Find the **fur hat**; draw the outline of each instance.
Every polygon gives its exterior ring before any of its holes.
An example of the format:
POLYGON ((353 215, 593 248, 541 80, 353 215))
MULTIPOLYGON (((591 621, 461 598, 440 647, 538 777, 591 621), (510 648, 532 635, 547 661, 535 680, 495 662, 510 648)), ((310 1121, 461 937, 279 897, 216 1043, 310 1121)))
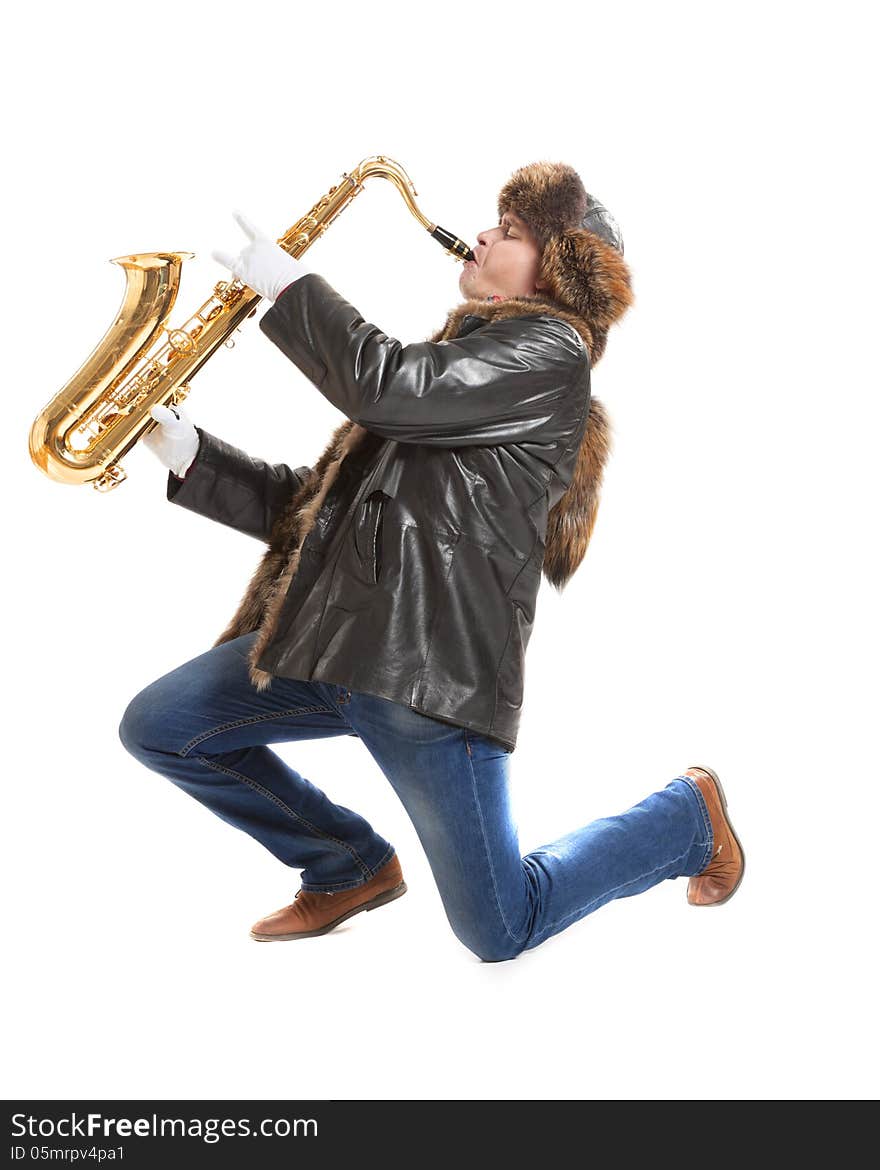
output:
POLYGON ((542 248, 540 278, 547 283, 546 293, 554 300, 574 311, 586 324, 592 340, 590 347, 591 364, 595 364, 604 353, 609 328, 633 302, 630 272, 623 258, 623 239, 618 225, 600 202, 587 192, 577 172, 568 164, 540 161, 522 167, 513 173, 501 189, 497 199, 499 220, 506 211, 512 211, 524 220, 542 248))

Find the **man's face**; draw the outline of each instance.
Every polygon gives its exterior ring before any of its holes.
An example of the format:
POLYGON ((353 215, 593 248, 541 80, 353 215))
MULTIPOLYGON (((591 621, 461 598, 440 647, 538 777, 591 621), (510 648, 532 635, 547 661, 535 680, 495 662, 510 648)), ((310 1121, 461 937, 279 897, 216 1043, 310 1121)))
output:
POLYGON ((483 299, 492 294, 504 296, 528 296, 536 294, 540 264, 540 248, 537 241, 525 223, 514 213, 506 212, 498 226, 479 233, 473 249, 476 259, 465 263, 459 277, 459 287, 464 297, 483 299))

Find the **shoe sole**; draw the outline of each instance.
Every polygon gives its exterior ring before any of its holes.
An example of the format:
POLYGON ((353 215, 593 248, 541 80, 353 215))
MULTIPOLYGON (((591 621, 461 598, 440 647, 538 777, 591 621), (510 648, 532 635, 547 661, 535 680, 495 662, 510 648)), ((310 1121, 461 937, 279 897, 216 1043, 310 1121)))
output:
POLYGON ((691 765, 690 769, 698 769, 711 777, 717 788, 720 795, 724 817, 728 828, 739 848, 741 857, 741 867, 739 876, 734 886, 724 897, 713 902, 703 903, 687 903, 697 907, 707 907, 723 905, 737 892, 744 876, 746 861, 745 851, 729 817, 726 796, 721 782, 716 772, 707 766, 699 765, 691 765))
POLYGON ((353 908, 319 929, 309 931, 274 934, 257 933, 251 930, 249 936, 257 941, 287 941, 318 936, 327 933, 352 916, 362 911, 368 911, 379 907, 403 895, 407 890, 406 881, 401 881, 398 885, 353 908))

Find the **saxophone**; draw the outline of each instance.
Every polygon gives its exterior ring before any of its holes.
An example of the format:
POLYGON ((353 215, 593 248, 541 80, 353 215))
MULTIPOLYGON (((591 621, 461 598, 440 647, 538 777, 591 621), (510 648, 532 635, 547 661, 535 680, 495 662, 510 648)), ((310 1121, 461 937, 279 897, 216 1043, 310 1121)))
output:
MULTIPOLYGON (((92 483, 95 489, 106 493, 127 478, 118 460, 158 424, 149 414, 154 404, 177 406, 188 396, 189 382, 211 355, 255 310, 261 297, 237 279, 217 282, 209 299, 178 329, 165 324, 177 298, 183 261, 195 255, 188 252, 150 252, 117 257, 111 261, 125 269, 126 289, 116 320, 74 376, 37 416, 30 430, 29 447, 32 463, 54 481, 71 484, 92 483)), ((292 256, 299 258, 363 188, 364 180, 376 175, 392 182, 419 223, 457 260, 473 259, 472 250, 452 233, 428 220, 415 204, 416 189, 402 167, 384 155, 365 158, 321 199, 276 242, 292 256)))

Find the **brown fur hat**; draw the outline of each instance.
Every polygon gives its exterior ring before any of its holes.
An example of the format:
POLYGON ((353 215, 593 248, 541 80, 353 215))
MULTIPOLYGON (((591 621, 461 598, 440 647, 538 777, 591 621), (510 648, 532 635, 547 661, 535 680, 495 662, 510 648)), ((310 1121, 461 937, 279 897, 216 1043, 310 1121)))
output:
POLYGON ((499 220, 506 211, 512 211, 523 219, 535 236, 542 250, 540 278, 546 283, 550 298, 573 310, 586 324, 592 337, 590 349, 591 363, 595 364, 604 353, 609 327, 621 317, 634 300, 629 269, 623 258, 623 237, 614 219, 597 199, 587 192, 577 172, 566 163, 539 161, 522 167, 513 173, 501 189, 497 199, 499 220))

